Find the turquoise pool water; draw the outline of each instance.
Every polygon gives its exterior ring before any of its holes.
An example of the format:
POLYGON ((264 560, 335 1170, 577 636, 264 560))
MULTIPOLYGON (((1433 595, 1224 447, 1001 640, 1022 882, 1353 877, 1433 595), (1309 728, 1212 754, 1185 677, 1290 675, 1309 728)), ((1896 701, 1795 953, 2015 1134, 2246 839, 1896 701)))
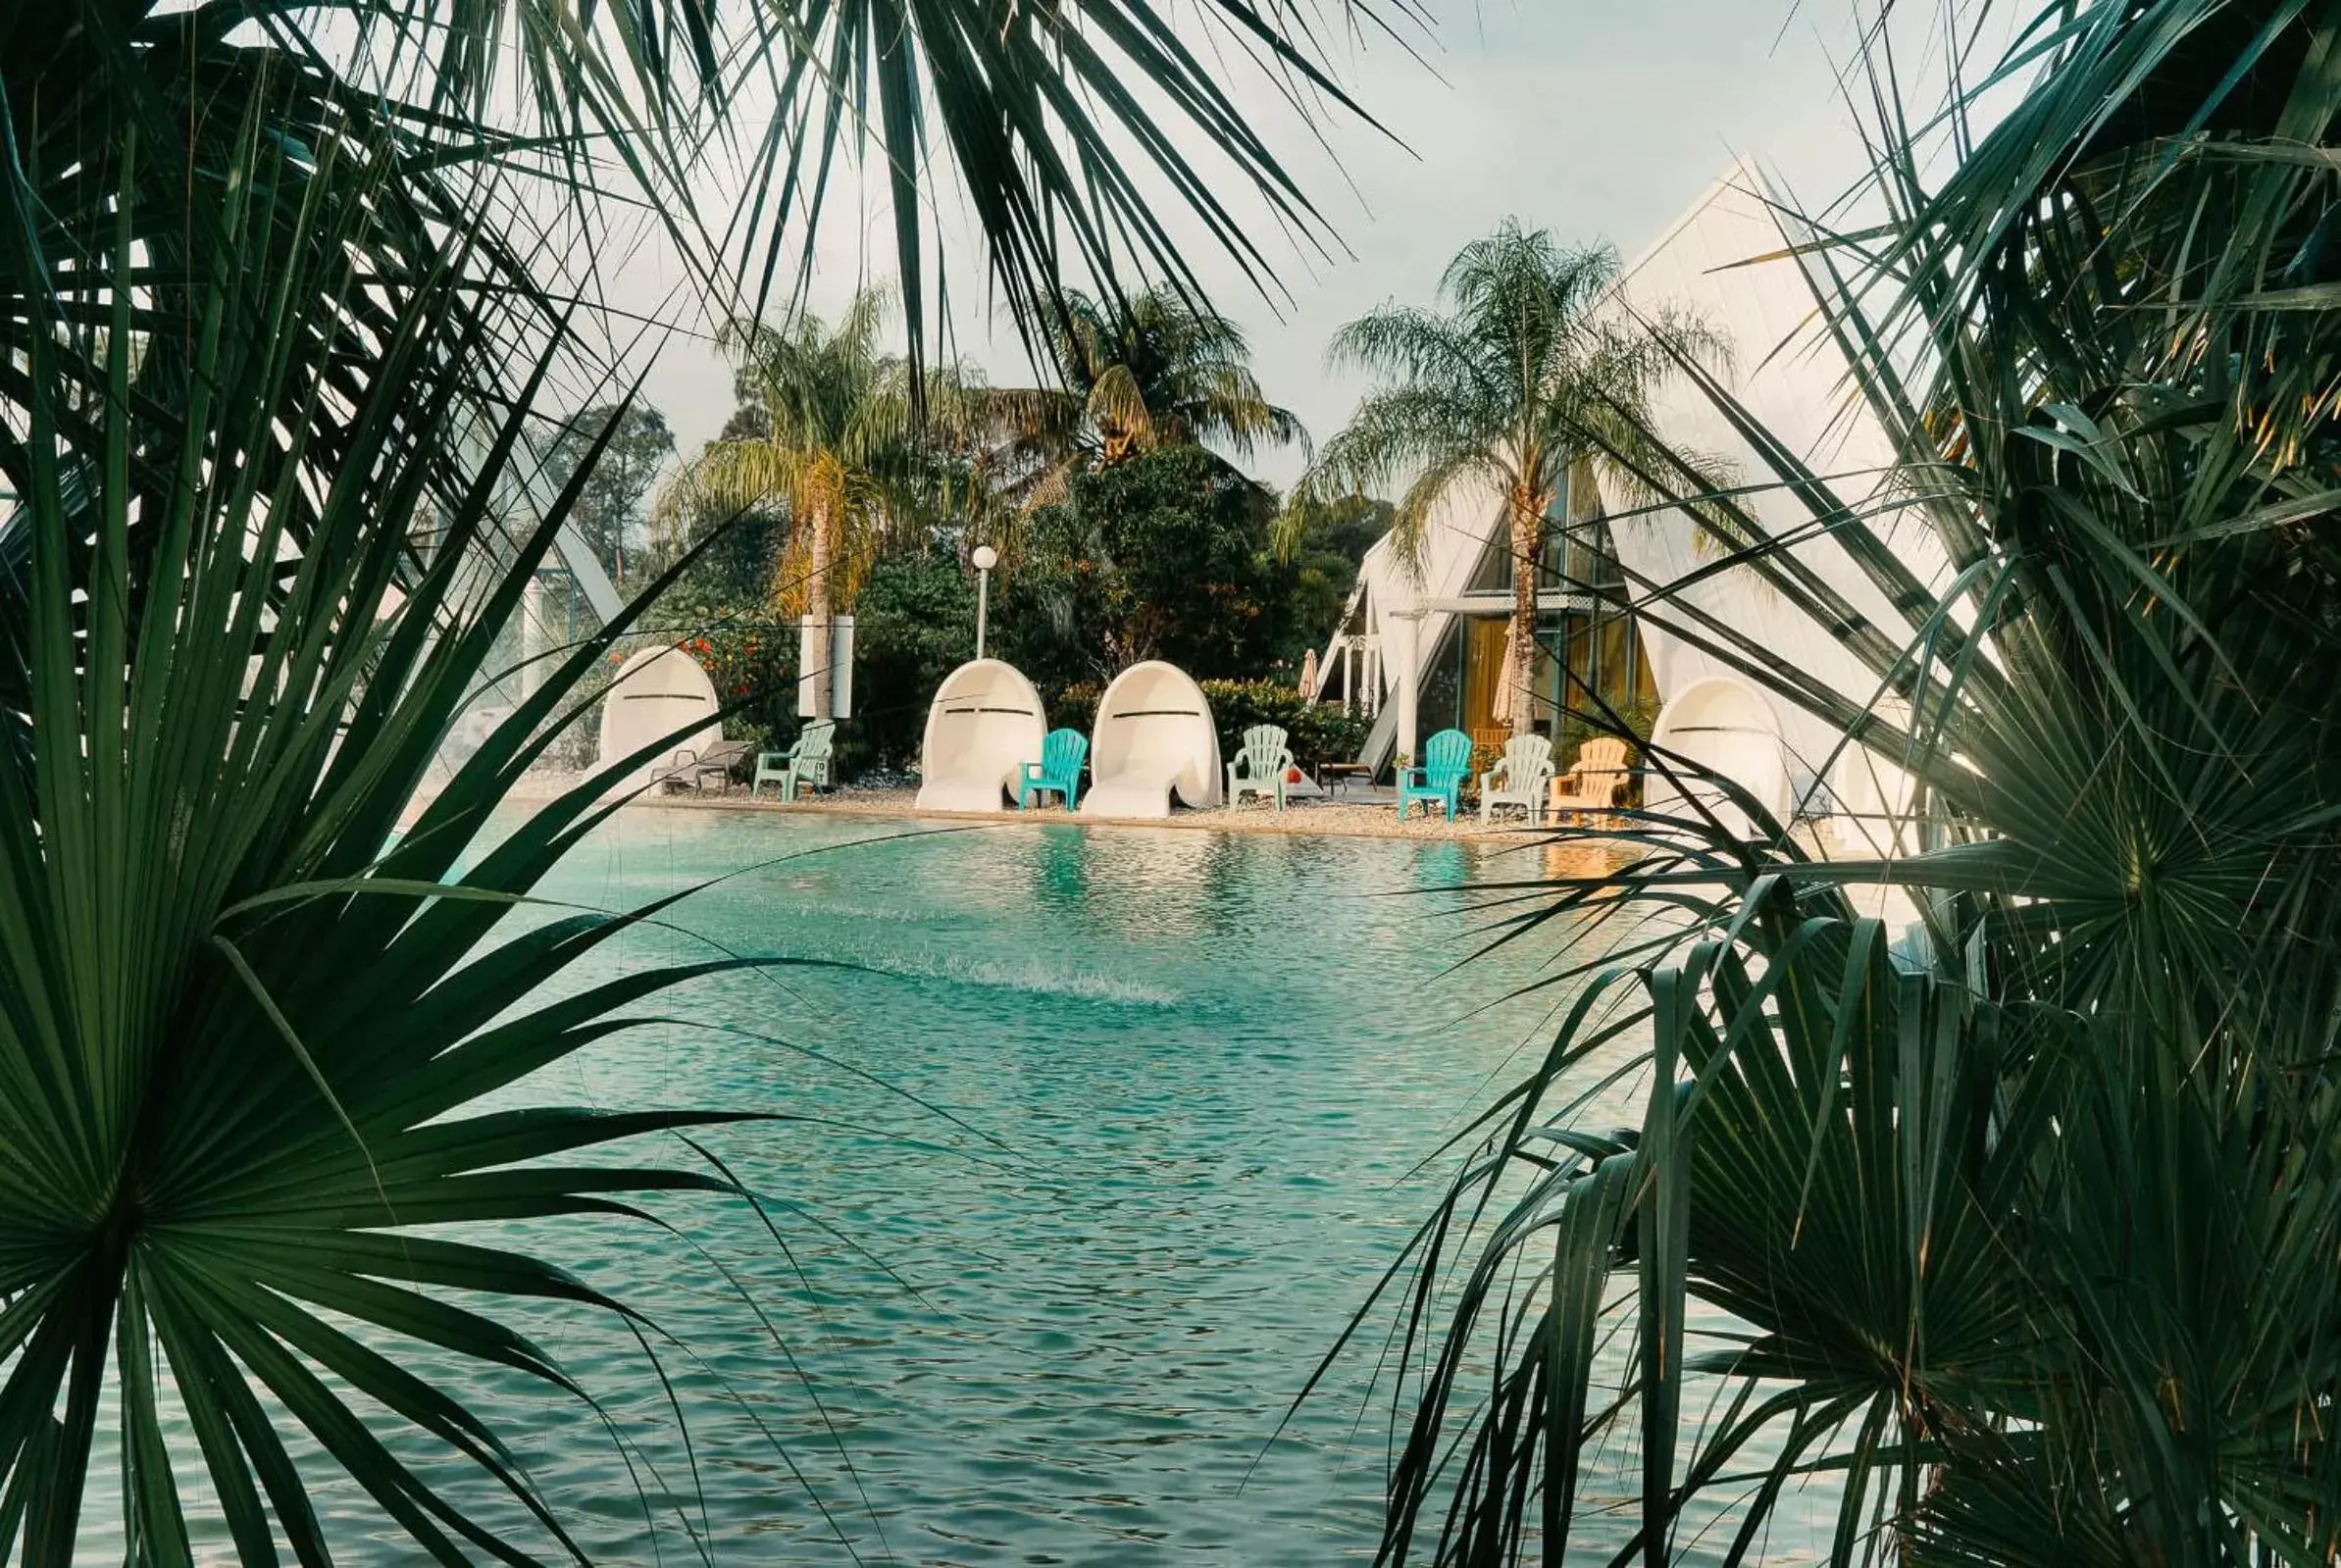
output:
POLYGON ((679 1232, 570 1230, 550 1250, 647 1307, 687 1349, 662 1346, 697 1468, 674 1440, 675 1412, 633 1342, 577 1314, 546 1330, 633 1442, 632 1467, 588 1418, 535 1401, 511 1406, 527 1454, 596 1552, 627 1561, 692 1560, 696 1535, 720 1562, 811 1563, 894 1559, 923 1564, 1287 1563, 1372 1555, 1389 1407, 1369 1387, 1377 1338, 1276 1436, 1290 1403, 1426 1208, 1437 1176, 1414 1171, 1548 1025, 1553 994, 1511 995, 1552 956, 1550 942, 1450 970, 1476 943, 1455 885, 1535 867, 1461 844, 1017 826, 947 832, 841 819, 667 811, 629 813, 570 857, 546 892, 614 907, 786 854, 681 906, 694 938, 649 935, 608 961, 635 964, 712 944, 849 964, 709 980, 666 1006, 710 1028, 657 1027, 604 1046, 531 1087, 547 1097, 616 1106, 686 1102, 775 1110, 808 1121, 722 1132, 711 1140, 745 1181, 773 1197, 784 1249, 740 1209, 667 1209, 679 1232))

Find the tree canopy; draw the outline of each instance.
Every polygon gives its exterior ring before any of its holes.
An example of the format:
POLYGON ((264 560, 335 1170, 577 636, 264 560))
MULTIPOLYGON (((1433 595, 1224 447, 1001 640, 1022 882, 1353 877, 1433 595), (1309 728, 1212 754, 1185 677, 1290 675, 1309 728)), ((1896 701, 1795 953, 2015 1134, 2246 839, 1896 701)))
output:
POLYGON ((626 584, 631 553, 638 548, 646 531, 647 516, 642 504, 677 448, 663 413, 645 403, 599 404, 580 411, 563 420, 543 458, 543 488, 557 492, 583 470, 585 476, 571 513, 573 527, 618 584, 626 584), (585 458, 600 442, 599 460, 587 469, 585 458))
POLYGON ((1104 679, 1145 658, 1164 658, 1199 677, 1248 679, 1265 675, 1278 660, 1298 660, 1298 643, 1326 630, 1295 626, 1292 567, 1275 559, 1269 536, 1275 497, 1196 445, 1164 446, 1071 478, 1068 498, 1034 511, 995 583, 994 635, 1035 680, 1050 685, 1104 679))
POLYGON ((1162 446, 1199 443, 1244 460, 1264 446, 1305 443, 1306 434, 1296 416, 1267 400, 1249 367, 1247 340, 1235 322, 1178 289, 1159 284, 1126 298, 1096 299, 1077 291, 1069 293, 1043 335, 1043 364, 1059 384, 997 394, 992 424, 1003 433, 996 465, 1009 490, 1033 502, 1063 500, 1069 479, 1084 468, 1112 465, 1162 446))

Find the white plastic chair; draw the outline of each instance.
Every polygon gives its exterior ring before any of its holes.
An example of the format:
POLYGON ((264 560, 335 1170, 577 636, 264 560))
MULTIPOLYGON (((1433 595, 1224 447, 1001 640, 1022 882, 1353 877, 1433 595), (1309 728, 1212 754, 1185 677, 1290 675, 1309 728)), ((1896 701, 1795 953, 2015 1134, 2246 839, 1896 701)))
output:
POLYGON ((1531 826, 1541 824, 1546 793, 1554 772, 1551 741, 1540 734, 1513 735, 1505 744, 1503 752, 1480 778, 1480 813, 1483 823, 1490 822, 1496 806, 1517 806, 1524 810, 1531 826))

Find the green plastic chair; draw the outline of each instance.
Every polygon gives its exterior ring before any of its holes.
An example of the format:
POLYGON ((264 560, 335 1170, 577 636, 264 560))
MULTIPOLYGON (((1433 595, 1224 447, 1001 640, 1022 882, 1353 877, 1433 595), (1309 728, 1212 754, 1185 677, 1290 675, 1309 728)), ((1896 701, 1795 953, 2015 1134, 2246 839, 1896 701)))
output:
POLYGON ((1463 732, 1450 729, 1432 735, 1424 745, 1422 764, 1399 770, 1399 816, 1403 819, 1411 802, 1423 800, 1427 814, 1430 803, 1438 802, 1445 817, 1451 822, 1458 816, 1460 784, 1469 774, 1473 742, 1463 732))
POLYGON ((1018 789, 1018 810, 1029 809, 1032 796, 1055 792, 1061 794, 1067 810, 1077 807, 1081 774, 1085 764, 1090 741, 1080 732, 1059 728, 1045 734, 1041 761, 1023 763, 1018 789))
POLYGON ((807 725, 788 751, 769 751, 759 754, 750 795, 758 794, 767 782, 780 782, 785 802, 794 801, 799 784, 827 789, 832 784, 832 752, 835 729, 834 721, 818 721, 807 725))
POLYGON ((1265 724, 1252 727, 1243 733, 1241 749, 1226 769, 1228 805, 1233 808, 1245 794, 1271 794, 1277 811, 1285 810, 1287 776, 1296 764, 1287 742, 1289 733, 1281 727, 1265 724))

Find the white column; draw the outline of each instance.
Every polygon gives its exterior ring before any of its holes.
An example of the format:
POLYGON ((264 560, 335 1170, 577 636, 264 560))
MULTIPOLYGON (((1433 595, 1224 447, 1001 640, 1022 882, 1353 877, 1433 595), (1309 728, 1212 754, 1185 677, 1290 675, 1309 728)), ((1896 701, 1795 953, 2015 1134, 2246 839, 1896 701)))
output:
POLYGON ((1385 613, 1383 642, 1385 665, 1395 667, 1398 712, 1395 742, 1397 751, 1405 755, 1410 763, 1419 761, 1419 726, 1417 705, 1419 679, 1418 643, 1423 613, 1419 608, 1385 613))
POLYGON ((520 617, 520 685, 523 702, 534 695, 543 683, 547 650, 551 640, 546 624, 546 596, 541 573, 533 573, 525 588, 520 617))

